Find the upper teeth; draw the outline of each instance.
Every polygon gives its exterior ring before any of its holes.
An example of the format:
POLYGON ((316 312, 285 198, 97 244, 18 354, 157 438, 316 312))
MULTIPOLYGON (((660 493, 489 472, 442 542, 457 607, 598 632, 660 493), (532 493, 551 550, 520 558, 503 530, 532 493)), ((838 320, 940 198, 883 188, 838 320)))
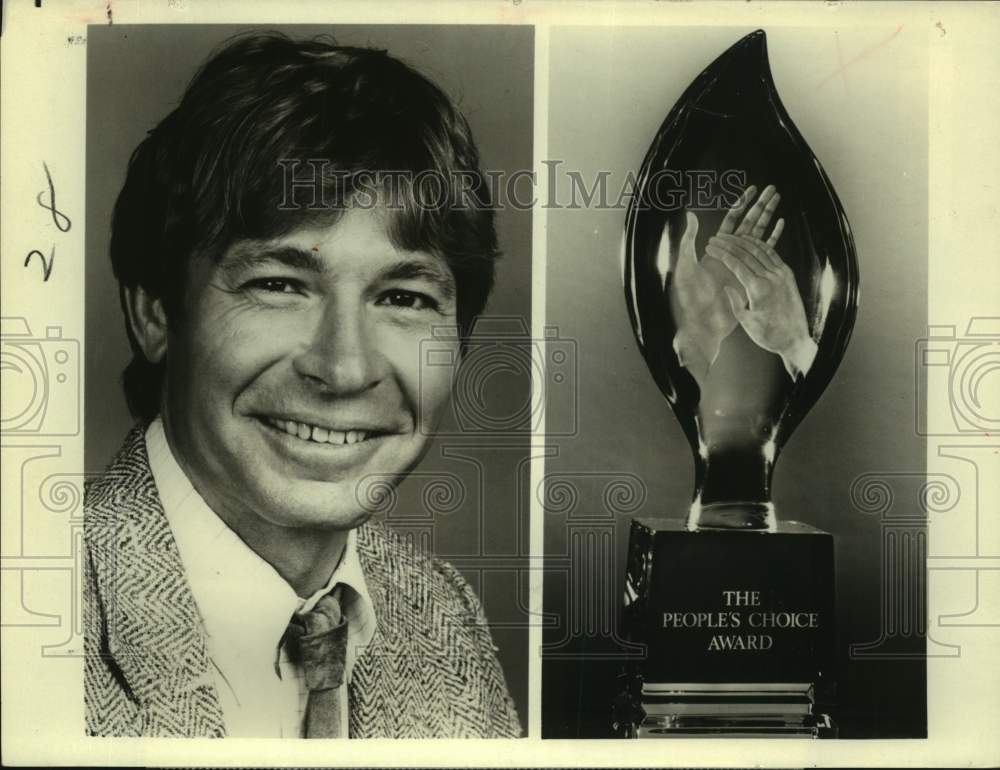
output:
POLYGON ((351 444, 360 442, 366 439, 368 432, 357 430, 341 431, 322 428, 290 420, 281 420, 275 419, 271 421, 275 426, 291 435, 304 440, 309 440, 320 443, 339 444, 351 444))

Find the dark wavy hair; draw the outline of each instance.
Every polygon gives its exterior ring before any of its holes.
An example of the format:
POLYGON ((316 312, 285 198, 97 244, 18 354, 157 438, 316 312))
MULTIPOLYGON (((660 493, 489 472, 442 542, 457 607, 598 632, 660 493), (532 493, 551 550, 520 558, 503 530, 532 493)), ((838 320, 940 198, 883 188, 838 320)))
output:
MULTIPOLYGON (((373 191, 389 212, 389 235, 397 247, 434 253, 446 260, 456 279, 458 324, 463 337, 484 306, 493 284, 494 262, 499 255, 492 202, 471 131, 464 117, 434 83, 382 50, 338 46, 326 38, 297 42, 275 32, 235 37, 208 59, 191 81, 179 105, 155 127, 133 152, 113 216, 110 255, 125 307, 125 288, 140 288, 163 302, 168 319, 182 317, 187 266, 194 255, 215 261, 234 240, 277 238, 303 225, 335 222, 351 199, 373 191), (447 205, 430 205, 410 179, 434 175, 446 189, 433 197, 447 205), (315 174, 315 184, 295 184, 289 201, 286 174, 292 164, 296 180, 315 174), (391 192, 383 182, 372 184, 372 178, 391 180, 391 192)), ((150 419, 157 414, 166 363, 152 364, 144 356, 125 317, 134 357, 122 376, 128 406, 135 417, 150 419)))

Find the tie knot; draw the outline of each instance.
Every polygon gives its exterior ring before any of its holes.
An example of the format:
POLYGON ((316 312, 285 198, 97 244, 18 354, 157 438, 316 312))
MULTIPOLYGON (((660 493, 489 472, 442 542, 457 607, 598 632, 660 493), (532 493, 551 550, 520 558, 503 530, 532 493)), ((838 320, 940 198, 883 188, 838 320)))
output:
POLYGON ((340 585, 332 592, 322 597, 310 612, 295 614, 291 619, 285 638, 289 659, 302 667, 309 690, 337 687, 342 683, 346 656, 347 624, 341 610, 340 595, 340 585))
POLYGON ((302 614, 307 635, 325 632, 340 625, 342 619, 341 596, 341 587, 338 585, 333 592, 327 594, 320 598, 312 610, 302 614))
POLYGON ((326 631, 339 625, 342 621, 342 610, 341 606, 342 592, 342 585, 338 584, 333 590, 319 598, 311 610, 304 612, 298 611, 293 614, 288 627, 288 634, 295 637, 309 636, 326 631))

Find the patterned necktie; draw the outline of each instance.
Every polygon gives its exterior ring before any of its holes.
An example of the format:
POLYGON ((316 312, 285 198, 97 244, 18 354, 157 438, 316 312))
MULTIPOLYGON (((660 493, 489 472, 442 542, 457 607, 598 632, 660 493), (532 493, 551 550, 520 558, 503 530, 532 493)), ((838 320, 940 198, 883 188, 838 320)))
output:
POLYGON ((341 700, 344 681, 347 635, 347 623, 341 612, 341 586, 338 585, 331 593, 322 597, 311 611, 292 616, 285 639, 290 660, 302 668, 309 693, 304 722, 304 738, 341 738, 341 700))

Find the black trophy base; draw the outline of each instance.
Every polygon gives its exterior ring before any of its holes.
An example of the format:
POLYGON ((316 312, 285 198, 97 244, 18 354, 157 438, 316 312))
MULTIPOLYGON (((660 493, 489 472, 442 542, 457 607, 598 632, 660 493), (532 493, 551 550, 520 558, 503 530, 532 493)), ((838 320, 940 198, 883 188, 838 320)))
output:
POLYGON ((832 676, 835 633, 833 594, 833 537, 827 533, 797 522, 780 522, 774 531, 688 530, 683 520, 645 519, 632 521, 624 617, 628 639, 647 645, 646 658, 634 665, 625 680, 625 711, 617 721, 633 737, 834 737, 837 731, 826 712, 834 695, 832 676))

